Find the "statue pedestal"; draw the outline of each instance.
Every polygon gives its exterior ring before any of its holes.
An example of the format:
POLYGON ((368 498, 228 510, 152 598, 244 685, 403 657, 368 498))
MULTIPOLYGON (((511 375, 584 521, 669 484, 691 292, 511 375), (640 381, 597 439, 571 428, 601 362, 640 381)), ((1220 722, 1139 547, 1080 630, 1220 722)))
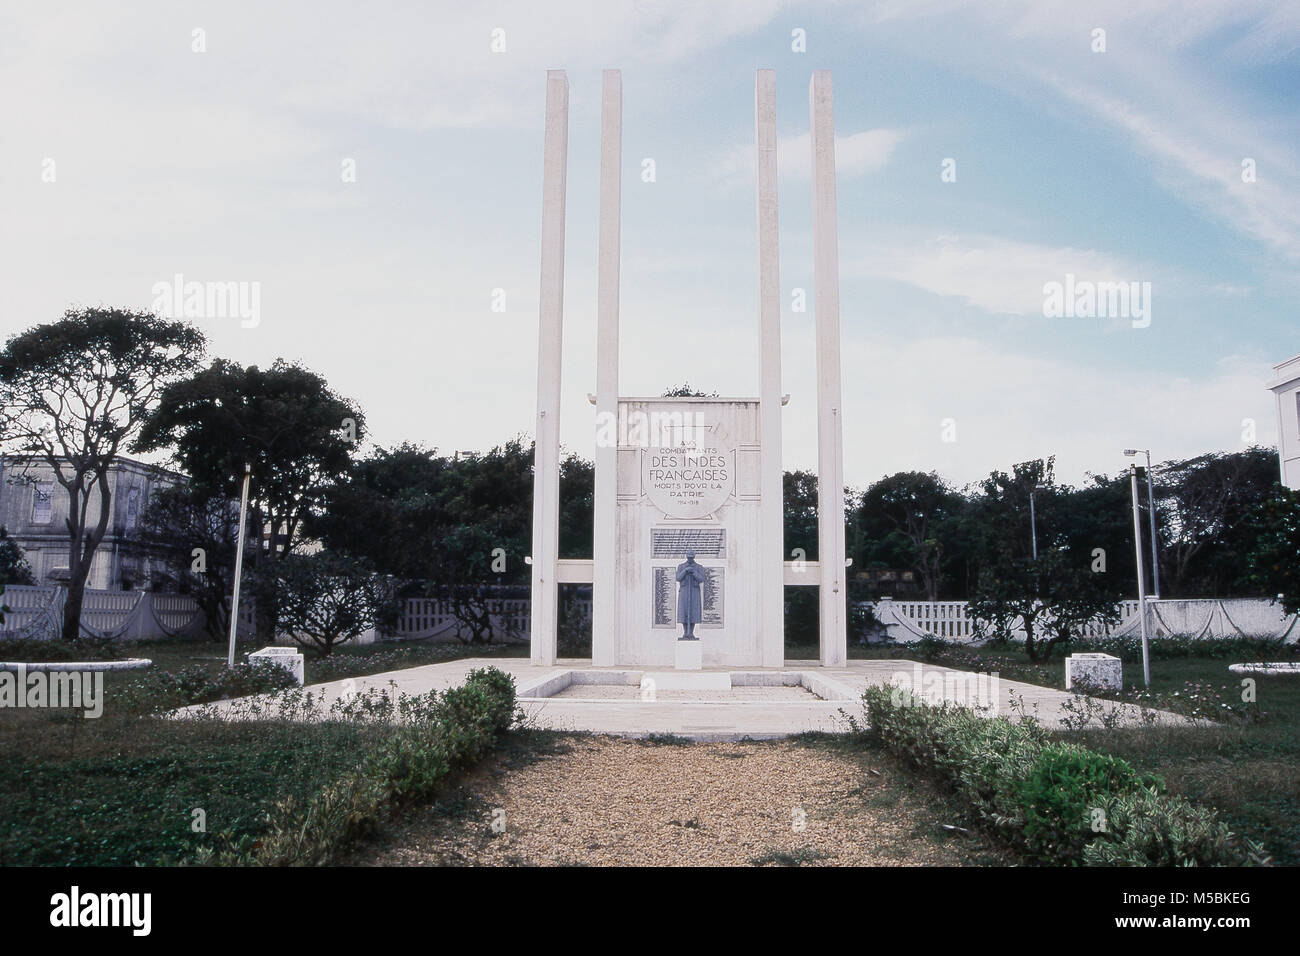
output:
POLYGON ((646 672, 642 675, 641 684, 642 700, 654 700, 655 691, 716 691, 729 692, 732 687, 730 672, 708 671, 693 672, 687 671, 662 671, 658 672, 646 672))
POLYGON ((702 643, 699 639, 691 640, 678 639, 675 643, 675 670, 700 670, 702 666, 702 643))

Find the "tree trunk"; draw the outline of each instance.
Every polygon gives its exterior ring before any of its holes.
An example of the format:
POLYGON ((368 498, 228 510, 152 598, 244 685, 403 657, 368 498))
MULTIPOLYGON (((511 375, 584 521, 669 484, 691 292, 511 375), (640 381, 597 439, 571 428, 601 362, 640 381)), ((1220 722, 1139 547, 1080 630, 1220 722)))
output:
POLYGON ((84 598, 84 589, 85 575, 82 573, 80 583, 70 579, 64 609, 62 630, 61 635, 64 642, 75 643, 80 639, 80 623, 84 598))
POLYGON ((1037 650, 1033 630, 1033 625, 1032 621, 1029 617, 1022 615, 1022 621, 1026 637, 1026 653, 1030 660, 1034 662, 1038 662, 1037 650))

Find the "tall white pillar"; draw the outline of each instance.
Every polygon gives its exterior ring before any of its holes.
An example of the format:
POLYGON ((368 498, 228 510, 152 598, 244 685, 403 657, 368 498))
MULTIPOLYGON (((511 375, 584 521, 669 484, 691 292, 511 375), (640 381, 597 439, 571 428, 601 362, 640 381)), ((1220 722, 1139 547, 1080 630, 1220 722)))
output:
MULTIPOLYGON (((619 335, 621 220, 621 124, 622 104, 621 73, 617 69, 603 72, 598 250, 596 409, 598 437, 617 434, 615 429, 599 427, 602 422, 616 421, 619 392, 619 335)), ((615 567, 617 547, 616 510, 617 440, 596 446, 595 455, 592 620, 592 661, 595 666, 612 666, 615 662, 616 644, 617 600, 615 567)))
POLYGON ((756 71, 755 102, 758 277, 758 302, 760 345, 760 421, 761 465, 760 555, 761 594, 759 611, 761 664, 767 667, 784 666, 784 541, 781 415, 781 358, 780 325, 781 300, 779 266, 777 164, 777 143, 774 70, 756 71))
POLYGON ((823 666, 843 666, 847 656, 847 626, 843 473, 837 206, 832 82, 830 70, 814 71, 810 84, 810 104, 813 194, 814 284, 818 393, 818 528, 820 579, 820 658, 823 666))
POLYGON ((568 115, 568 86, 565 71, 554 70, 547 73, 540 273, 537 417, 535 449, 531 599, 531 659, 533 664, 552 665, 556 656, 558 596, 557 571, 559 530, 559 416, 561 393, 561 379, 568 115))

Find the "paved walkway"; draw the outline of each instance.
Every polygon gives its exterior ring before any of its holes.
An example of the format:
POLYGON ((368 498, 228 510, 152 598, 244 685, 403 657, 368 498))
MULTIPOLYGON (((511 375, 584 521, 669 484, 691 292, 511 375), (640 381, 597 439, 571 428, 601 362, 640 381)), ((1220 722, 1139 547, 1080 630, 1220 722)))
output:
MULTIPOLYGON (((733 668, 705 669, 746 675, 746 682, 793 683, 802 674, 803 684, 823 699, 800 700, 618 700, 549 695, 570 683, 570 675, 577 671, 575 682, 640 684, 643 670, 624 668, 593 668, 587 659, 559 660, 554 667, 533 666, 527 659, 491 658, 459 660, 307 686, 307 690, 326 704, 348 693, 374 688, 414 695, 459 685, 473 668, 496 667, 514 676, 528 724, 539 728, 638 737, 667 733, 697 740, 727 740, 776 738, 807 731, 842 731, 848 728, 847 715, 862 720, 861 694, 869 686, 891 683, 923 690, 925 698, 965 704, 997 701, 995 706, 981 712, 1015 717, 1023 713, 1051 728, 1067 727, 1071 707, 1079 710, 1081 698, 1068 692, 1015 681, 986 679, 981 687, 974 672, 904 660, 851 661, 841 668, 824 668, 814 661, 789 661, 783 669, 733 668)), ((1142 711, 1133 706, 1094 698, 1096 727, 1103 716, 1119 711, 1117 720, 1124 725, 1143 725, 1142 711)), ((1159 724, 1188 724, 1190 720, 1164 711, 1154 713, 1159 724)), ((222 702, 217 708, 227 709, 233 702, 222 702)))

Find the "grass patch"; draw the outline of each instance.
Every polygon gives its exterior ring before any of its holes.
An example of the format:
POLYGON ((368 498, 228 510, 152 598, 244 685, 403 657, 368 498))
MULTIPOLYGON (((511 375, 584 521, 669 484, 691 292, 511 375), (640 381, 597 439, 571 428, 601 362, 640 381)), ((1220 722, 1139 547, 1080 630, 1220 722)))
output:
POLYGON ((283 797, 306 798, 323 783, 355 765, 360 755, 379 743, 384 733, 379 727, 333 723, 305 725, 179 721, 148 717, 106 717, 89 721, 80 717, 27 722, 27 733, 16 733, 8 720, 0 744, 0 865, 119 866, 177 863, 224 842, 255 838, 265 831, 267 813, 283 797), (205 832, 195 832, 196 810, 201 811, 205 832))
MULTIPOLYGON (((271 720, 168 719, 154 714, 168 708, 269 690, 266 678, 245 665, 229 673, 211 645, 176 642, 133 648, 130 655, 151 656, 156 666, 145 671, 104 673, 104 715, 88 720, 78 710, 0 709, 0 865, 109 866, 172 864, 206 858, 241 861, 308 813, 321 810, 322 794, 366 768, 366 782, 382 781, 379 809, 432 794, 447 774, 475 760, 499 731, 503 713, 513 718, 513 681, 496 671, 481 695, 460 690, 416 700, 407 717, 424 725, 422 734, 386 723, 392 709, 374 707, 376 694, 358 695, 358 704, 309 722, 271 720), (434 716, 451 731, 436 735, 426 732, 434 716)), ((328 838, 327 827, 311 827, 328 838)))

